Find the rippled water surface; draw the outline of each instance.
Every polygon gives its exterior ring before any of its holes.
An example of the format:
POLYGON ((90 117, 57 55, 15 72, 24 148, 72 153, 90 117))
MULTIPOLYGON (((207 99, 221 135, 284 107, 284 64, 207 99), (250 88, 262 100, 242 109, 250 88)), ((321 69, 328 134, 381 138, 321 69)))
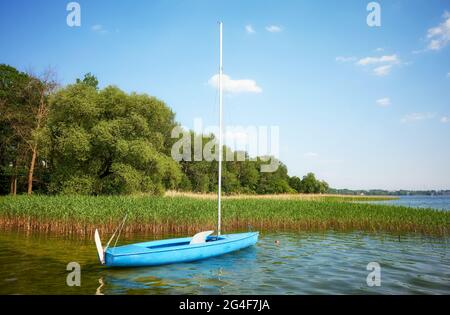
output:
MULTIPOLYGON (((0 294, 450 294, 450 263, 448 238, 427 238, 419 236, 401 236, 354 233, 300 233, 262 234, 257 246, 226 255, 197 262, 156 267, 129 269, 107 269, 98 265, 94 244, 89 241, 79 241, 44 235, 26 235, 22 233, 0 232, 0 294), (66 283, 66 265, 73 260, 81 265, 81 287, 68 287, 66 283), (381 266, 381 287, 369 287, 365 281, 369 272, 366 268, 369 262, 378 262, 381 266)), ((134 239, 125 239, 123 243, 152 239, 141 236, 134 239)))
POLYGON ((450 211, 450 196, 402 196, 395 200, 379 201, 370 202, 368 203, 384 204, 400 206, 404 206, 416 208, 432 208, 434 209, 450 211))

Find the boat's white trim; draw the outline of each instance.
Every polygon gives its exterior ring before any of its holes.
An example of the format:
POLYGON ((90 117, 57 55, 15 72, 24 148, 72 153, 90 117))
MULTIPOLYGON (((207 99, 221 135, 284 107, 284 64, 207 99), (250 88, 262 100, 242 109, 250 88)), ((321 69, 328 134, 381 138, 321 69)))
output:
POLYGON ((201 244, 206 242, 206 238, 214 232, 215 231, 205 231, 203 232, 202 232, 195 234, 189 244, 191 245, 196 244, 201 244))
POLYGON ((101 241, 98 230, 96 229, 95 231, 94 238, 98 254, 98 257, 101 263, 101 264, 105 264, 104 253, 104 249, 103 249, 101 241))

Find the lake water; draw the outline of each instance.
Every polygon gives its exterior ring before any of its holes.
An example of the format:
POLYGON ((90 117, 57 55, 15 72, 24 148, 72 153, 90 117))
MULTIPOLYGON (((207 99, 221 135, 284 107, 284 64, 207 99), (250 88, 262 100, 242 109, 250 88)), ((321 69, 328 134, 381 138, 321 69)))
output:
POLYGON ((401 196, 399 199, 395 200, 380 201, 370 202, 368 203, 384 204, 400 206, 412 207, 417 208, 430 208, 450 211, 450 196, 401 196))
MULTIPOLYGON (((450 294, 450 238, 431 238, 419 236, 399 236, 383 234, 349 233, 262 233, 256 246, 237 252, 198 262, 134 269, 108 269, 97 264, 95 245, 89 240, 82 241, 47 235, 26 235, 17 232, 0 232, 0 294, 450 294), (81 287, 66 286, 66 265, 73 261, 81 264, 81 287), (378 262, 381 267, 381 287, 369 287, 365 281, 369 272, 366 268, 369 262, 378 262), (275 244, 276 240, 280 241, 279 245, 275 244)), ((153 238, 141 236, 132 240, 126 238, 122 243, 146 240, 153 238)))

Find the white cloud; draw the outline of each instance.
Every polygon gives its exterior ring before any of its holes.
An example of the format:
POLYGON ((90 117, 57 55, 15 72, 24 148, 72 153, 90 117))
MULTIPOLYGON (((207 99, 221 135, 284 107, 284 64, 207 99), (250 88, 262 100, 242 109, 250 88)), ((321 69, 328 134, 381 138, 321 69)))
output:
POLYGON ((314 158, 319 156, 319 154, 314 152, 308 152, 304 154, 304 157, 310 158, 314 158))
POLYGON ((407 123, 421 121, 431 119, 436 115, 432 113, 421 113, 415 112, 417 113, 411 113, 404 116, 401 120, 402 123, 407 123))
POLYGON ((361 59, 357 62, 357 66, 358 65, 364 66, 372 64, 389 63, 399 63, 399 59, 398 59, 397 55, 393 54, 395 55, 387 55, 379 57, 366 57, 361 59))
POLYGON ((363 66, 377 66, 373 69, 373 73, 378 76, 384 76, 388 75, 391 71, 393 65, 401 64, 401 62, 397 55, 393 54, 394 55, 387 55, 376 57, 366 57, 359 59, 356 63, 356 65, 363 66))
POLYGON ((447 116, 442 116, 440 120, 440 122, 445 124, 450 122, 450 118, 447 116))
POLYGON ((266 29, 269 32, 274 33, 283 31, 281 30, 283 29, 279 26, 275 25, 269 25, 271 26, 266 26, 265 30, 266 29))
POLYGON ((95 32, 101 34, 105 34, 109 32, 105 29, 104 29, 103 25, 99 24, 98 24, 91 26, 91 30, 95 32))
MULTIPOLYGON (((224 74, 222 78, 223 78, 223 88, 224 92, 233 93, 240 93, 244 92, 255 93, 262 93, 262 88, 257 85, 256 81, 249 79, 244 79, 236 80, 232 79, 227 75, 224 74)), ((217 74, 210 78, 208 82, 210 86, 214 87, 214 88, 218 89, 219 83, 219 75, 217 74)))
MULTIPOLYGON (((353 61, 357 61, 354 64, 358 66, 365 67, 369 68, 373 73, 374 75, 379 76, 385 76, 389 74, 394 66, 405 64, 404 65, 408 64, 403 62, 402 62, 396 54, 391 55, 371 56, 364 57, 358 59, 354 57, 348 57, 340 56, 336 57, 336 61, 341 63, 353 61)), ((377 48, 376 51, 382 51, 384 48, 377 48)))
POLYGON ((374 68, 373 73, 378 76, 385 76, 389 74, 391 70, 392 66, 393 65, 385 65, 383 66, 379 66, 381 67, 374 68))
POLYGON ((251 26, 253 25, 247 25, 246 24, 245 29, 248 34, 252 34, 256 32, 255 31, 253 27, 251 26))
POLYGON ((384 50, 384 48, 383 48, 379 47, 381 48, 376 48, 375 51, 378 52, 383 52, 384 50))
POLYGON ((432 28, 428 29, 427 33, 427 37, 428 43, 427 48, 430 50, 434 50, 436 51, 441 49, 447 45, 450 41, 450 13, 446 11, 443 16, 444 21, 437 26, 432 28))
POLYGON ((414 50, 410 52, 413 54, 421 54, 427 51, 425 49, 421 49, 419 50, 414 50))
POLYGON ((447 75, 448 78, 450 78, 450 72, 448 72, 447 75))
POLYGON ((378 106, 385 107, 390 106, 391 104, 390 98, 386 97, 384 98, 378 99, 376 102, 378 106))
POLYGON ((338 62, 346 63, 344 62, 352 62, 356 60, 356 58, 354 57, 347 57, 343 56, 339 56, 334 59, 338 62))

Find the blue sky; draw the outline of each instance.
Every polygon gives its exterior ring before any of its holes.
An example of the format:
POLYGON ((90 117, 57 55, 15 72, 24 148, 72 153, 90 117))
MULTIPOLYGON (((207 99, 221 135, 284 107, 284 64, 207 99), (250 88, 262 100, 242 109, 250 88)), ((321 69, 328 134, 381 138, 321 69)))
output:
POLYGON ((438 0, 378 1, 381 6, 381 27, 369 27, 366 22, 368 1, 265 1, 261 0, 233 1, 154 0, 150 1, 77 1, 81 6, 81 27, 68 28, 66 21, 68 1, 59 0, 35 1, 10 1, 0 0, 0 61, 24 70, 41 71, 50 65, 55 69, 62 84, 69 84, 89 71, 98 77, 102 86, 113 84, 127 91, 145 92, 164 100, 176 113, 177 120, 187 127, 192 127, 195 118, 202 118, 205 125, 216 123, 218 113, 216 92, 208 82, 217 71, 218 45, 218 20, 224 21, 224 54, 225 72, 233 81, 234 86, 245 90, 240 93, 227 93, 225 100, 225 125, 280 126, 280 158, 288 167, 290 175, 303 175, 311 170, 337 188, 430 189, 450 189, 450 16, 450 2, 438 0))

